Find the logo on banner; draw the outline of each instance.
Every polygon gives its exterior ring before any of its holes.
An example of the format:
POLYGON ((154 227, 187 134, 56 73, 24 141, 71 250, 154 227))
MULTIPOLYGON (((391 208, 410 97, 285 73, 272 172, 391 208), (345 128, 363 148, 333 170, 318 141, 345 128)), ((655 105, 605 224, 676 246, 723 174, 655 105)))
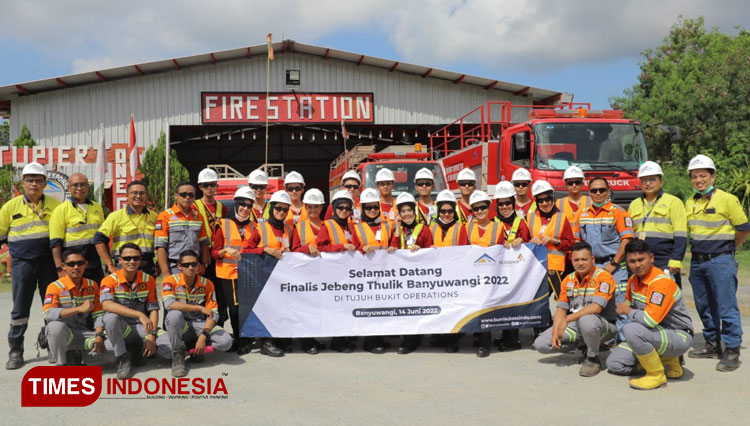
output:
POLYGON ((498 263, 492 257, 487 254, 484 254, 474 261, 474 265, 490 265, 498 263))

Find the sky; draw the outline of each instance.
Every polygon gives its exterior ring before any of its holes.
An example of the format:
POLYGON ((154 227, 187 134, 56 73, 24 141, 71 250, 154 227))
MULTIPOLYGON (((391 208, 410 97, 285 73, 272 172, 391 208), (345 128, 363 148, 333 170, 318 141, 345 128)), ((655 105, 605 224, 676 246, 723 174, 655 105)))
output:
POLYGON ((737 34, 737 25, 747 29, 750 22, 750 3, 746 0, 536 0, 371 0, 350 1, 330 0, 220 1, 175 0, 115 2, 80 0, 4 0, 0 10, 0 86, 119 66, 261 44, 265 42, 265 33, 272 32, 275 40, 292 39, 296 41, 551 90, 573 93, 576 101, 592 103, 592 108, 609 108, 608 98, 619 95, 638 81, 640 53, 658 46, 681 15, 685 18, 705 17, 707 28, 717 27, 722 32, 737 34))

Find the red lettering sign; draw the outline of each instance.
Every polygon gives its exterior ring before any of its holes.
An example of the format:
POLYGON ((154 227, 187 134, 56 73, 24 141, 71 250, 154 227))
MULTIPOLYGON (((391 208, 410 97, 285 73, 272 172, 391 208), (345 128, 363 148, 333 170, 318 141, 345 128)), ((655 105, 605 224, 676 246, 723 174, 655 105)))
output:
POLYGON ((23 407, 82 407, 90 405, 99 398, 102 388, 102 366, 81 366, 75 367, 53 366, 38 366, 30 369, 23 377, 21 389, 21 403, 23 407))
POLYGON ((215 123, 265 123, 267 118, 270 123, 338 123, 342 121, 357 123, 374 123, 373 93, 270 93, 266 99, 266 93, 254 92, 203 92, 201 96, 202 123, 206 124, 215 123))

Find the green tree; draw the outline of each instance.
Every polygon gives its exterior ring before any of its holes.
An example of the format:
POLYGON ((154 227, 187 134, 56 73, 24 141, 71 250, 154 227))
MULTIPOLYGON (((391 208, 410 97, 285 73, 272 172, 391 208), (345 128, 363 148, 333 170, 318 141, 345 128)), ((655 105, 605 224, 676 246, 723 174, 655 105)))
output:
POLYGON ((33 138, 31 134, 30 130, 26 124, 24 123, 21 128, 19 136, 13 141, 13 146, 18 147, 33 147, 37 145, 37 142, 33 138))
MULTIPOLYGON (((161 211, 165 209, 164 202, 165 180, 165 158, 166 136, 162 131, 157 145, 150 148, 145 152, 140 170, 145 174, 144 181, 147 183, 150 201, 153 203, 152 207, 157 211, 161 211)), ((170 198, 172 193, 171 189, 175 188, 177 184, 189 180, 189 174, 187 169, 182 165, 177 156, 175 150, 170 149, 170 198)))
POLYGON ((5 146, 11 145, 10 144, 10 129, 9 122, 8 120, 4 120, 0 125, 0 145, 5 146))
POLYGON ((678 142, 670 141, 666 135, 652 127, 648 130, 650 156, 657 161, 672 161, 676 170, 683 170, 691 157, 700 153, 710 156, 718 166, 718 186, 733 192, 746 206, 750 205, 750 190, 746 187, 750 178, 750 67, 750 31, 738 28, 737 35, 721 33, 716 28, 706 30, 703 18, 687 19, 680 17, 658 48, 642 51, 643 60, 639 64, 641 72, 635 85, 625 91, 623 96, 609 99, 612 106, 625 111, 628 117, 647 123, 677 125, 681 128, 682 140, 678 142))

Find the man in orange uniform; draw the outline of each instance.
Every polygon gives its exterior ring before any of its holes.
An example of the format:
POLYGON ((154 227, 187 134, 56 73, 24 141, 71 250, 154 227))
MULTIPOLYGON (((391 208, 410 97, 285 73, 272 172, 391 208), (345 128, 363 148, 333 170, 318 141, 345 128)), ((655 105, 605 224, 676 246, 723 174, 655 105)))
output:
POLYGON ((160 213, 157 217, 154 233, 158 263, 162 274, 167 275, 179 272, 178 261, 179 254, 186 250, 200 251, 202 265, 205 269, 210 262, 208 233, 201 216, 192 206, 196 196, 196 191, 193 185, 187 182, 177 185, 175 192, 175 204, 170 208, 160 213))
POLYGON ((607 272, 595 266, 591 246, 585 242, 579 242, 574 244, 571 250, 575 271, 564 279, 552 326, 539 335, 533 344, 537 351, 544 354, 560 351, 566 352, 575 349, 582 341, 585 345, 584 354, 585 358, 578 373, 584 377, 592 377, 599 373, 601 366, 599 355, 601 342, 614 338, 615 326, 609 321, 614 319, 614 310, 612 304, 615 285, 613 277, 607 272))
POLYGON ((644 377, 630 380, 630 387, 643 390, 659 388, 667 384, 667 378, 678 379, 683 376, 683 369, 680 364, 679 356, 691 348, 693 333, 692 322, 680 290, 676 283, 668 274, 653 265, 654 256, 647 242, 643 240, 634 240, 627 245, 626 251, 627 264, 634 275, 629 279, 625 301, 617 305, 617 312, 627 316, 631 322, 625 325, 622 331, 626 340, 615 348, 607 360, 607 367, 611 373, 627 375, 633 374, 638 361, 647 373, 644 377))

